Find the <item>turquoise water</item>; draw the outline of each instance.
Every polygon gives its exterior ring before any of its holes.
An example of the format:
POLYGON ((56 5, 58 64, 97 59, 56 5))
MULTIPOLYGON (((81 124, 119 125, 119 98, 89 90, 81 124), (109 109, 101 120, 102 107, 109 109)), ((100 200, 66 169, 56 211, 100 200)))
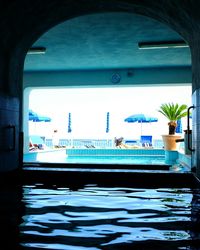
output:
POLYGON ((86 163, 90 164, 94 163, 109 164, 143 164, 156 165, 165 164, 165 158, 163 154, 162 156, 156 155, 134 155, 130 156, 128 155, 120 156, 114 155, 116 156, 105 156, 107 155, 99 156, 98 155, 92 156, 86 156, 88 155, 80 156, 72 156, 68 157, 65 150, 60 150, 56 151, 52 151, 36 153, 34 152, 24 154, 24 162, 42 162, 63 163, 86 163))
MULTIPOLYGON (((194 190, 187 188, 175 188, 141 189, 122 187, 100 187, 96 185, 88 185, 74 190, 67 187, 60 187, 54 186, 46 188, 44 185, 39 184, 30 186, 27 185, 23 187, 23 197, 22 201, 25 207, 25 212, 20 225, 20 243, 25 249, 78 250, 83 250, 138 249, 144 250, 145 249, 174 249, 194 249, 189 247, 200 237, 192 231, 194 221, 192 218, 192 211, 194 208, 194 190)), ((195 196, 199 199, 200 192, 196 191, 195 196)))
POLYGON ((133 156, 90 156, 79 156, 69 157, 65 160, 70 163, 92 163, 113 164, 147 164, 152 165, 161 164, 165 164, 165 157, 163 156, 141 156, 135 155, 133 156))

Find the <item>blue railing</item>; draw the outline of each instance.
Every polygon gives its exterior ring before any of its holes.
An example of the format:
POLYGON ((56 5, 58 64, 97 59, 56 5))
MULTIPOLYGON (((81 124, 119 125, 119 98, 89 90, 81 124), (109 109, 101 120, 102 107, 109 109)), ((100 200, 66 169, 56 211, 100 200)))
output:
MULTIPOLYGON (((59 142, 59 146, 73 147, 78 148, 93 148, 91 147, 100 148, 113 148, 114 146, 114 140, 110 139, 106 140, 108 139, 60 139, 59 142)), ((162 139, 160 140, 153 140, 153 147, 156 148, 163 148, 163 143, 162 139)), ((125 143, 127 143, 127 145, 135 145, 142 146, 139 144, 141 144, 139 140, 125 140, 125 143)), ((45 139, 45 143, 47 147, 53 147, 52 139, 47 139, 49 138, 45 139)))

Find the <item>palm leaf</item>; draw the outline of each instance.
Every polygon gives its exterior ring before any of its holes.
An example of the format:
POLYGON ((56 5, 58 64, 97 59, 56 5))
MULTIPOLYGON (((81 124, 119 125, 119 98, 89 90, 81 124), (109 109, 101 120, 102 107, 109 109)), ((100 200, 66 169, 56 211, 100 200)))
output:
POLYGON ((172 103, 163 103, 165 104, 161 104, 160 109, 157 111, 159 112, 165 116, 169 121, 176 121, 182 118, 183 117, 187 116, 187 105, 184 104, 180 105, 177 103, 176 104, 172 103))

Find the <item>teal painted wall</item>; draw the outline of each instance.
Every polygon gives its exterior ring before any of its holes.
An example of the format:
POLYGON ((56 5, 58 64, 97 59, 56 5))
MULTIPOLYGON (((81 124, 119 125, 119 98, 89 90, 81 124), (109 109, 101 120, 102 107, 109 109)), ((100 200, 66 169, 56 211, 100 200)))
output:
POLYGON ((24 89, 27 87, 37 87, 74 86, 122 86, 129 85, 127 86, 136 85, 157 85, 180 84, 190 84, 192 81, 192 75, 190 67, 184 67, 180 68, 167 68, 137 69, 111 70, 81 71, 62 71, 30 72, 24 72, 24 78, 23 85, 24 89), (117 74, 121 75, 121 79, 119 83, 112 83, 111 79, 113 74, 117 74))

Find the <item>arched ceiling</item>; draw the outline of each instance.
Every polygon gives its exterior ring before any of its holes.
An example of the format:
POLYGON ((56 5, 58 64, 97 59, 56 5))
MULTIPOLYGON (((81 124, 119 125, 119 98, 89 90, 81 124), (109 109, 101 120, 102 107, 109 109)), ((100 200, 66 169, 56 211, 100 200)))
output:
POLYGON ((138 48, 138 42, 155 42, 178 41, 183 40, 177 33, 165 25, 147 17, 135 14, 127 13, 103 13, 99 14, 95 14, 82 16, 68 20, 54 27, 43 35, 34 43, 32 47, 36 47, 41 46, 46 48, 46 54, 27 54, 24 67, 24 71, 80 70, 133 68, 162 67, 186 67, 191 65, 190 51, 189 48, 146 49, 142 50, 138 48))

